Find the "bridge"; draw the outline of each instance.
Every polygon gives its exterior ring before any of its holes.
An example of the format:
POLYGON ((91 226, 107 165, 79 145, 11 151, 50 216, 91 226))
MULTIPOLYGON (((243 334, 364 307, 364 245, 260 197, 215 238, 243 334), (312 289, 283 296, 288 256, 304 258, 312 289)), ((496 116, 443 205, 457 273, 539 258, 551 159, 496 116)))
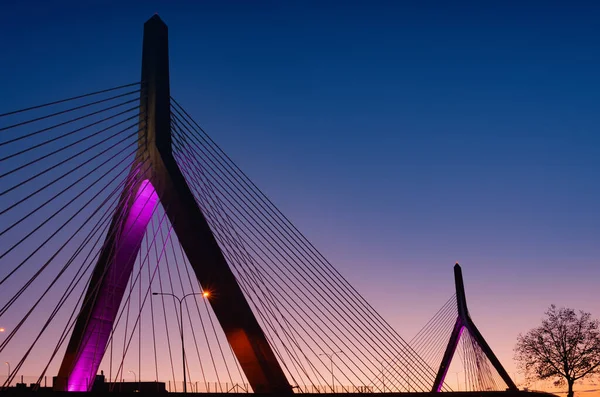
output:
POLYGON ((12 358, 2 389, 5 393, 16 390, 67 392, 155 392, 292 394, 297 393, 367 394, 378 393, 417 395, 446 392, 450 395, 522 395, 469 316, 460 265, 454 267, 456 292, 412 340, 405 341, 244 173, 170 93, 167 25, 156 15, 145 23, 140 81, 53 102, 0 114, 1 191, 0 196, 0 317, 7 336, 0 342, 0 356, 12 358), (465 375, 462 390, 452 390, 446 377, 455 356, 460 356, 465 375), (36 373, 31 382, 18 381, 22 372, 36 373), (131 374, 134 381, 122 381, 131 374))

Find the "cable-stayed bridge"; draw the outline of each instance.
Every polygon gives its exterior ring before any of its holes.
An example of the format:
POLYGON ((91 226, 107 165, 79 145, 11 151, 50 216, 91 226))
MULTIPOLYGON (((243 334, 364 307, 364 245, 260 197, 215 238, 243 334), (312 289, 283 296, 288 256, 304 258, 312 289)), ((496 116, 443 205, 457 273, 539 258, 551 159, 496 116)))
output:
POLYGON ((7 392, 19 381, 19 373, 36 374, 28 389, 62 392, 103 390, 114 391, 133 390, 224 393, 428 393, 462 391, 518 393, 517 388, 475 326, 468 313, 460 267, 454 267, 457 292, 411 341, 407 343, 312 245, 174 99, 170 93, 167 26, 156 15, 145 23, 141 81, 0 115, 0 220, 0 318, 5 331, 0 347, 0 355, 7 358, 8 371, 2 387, 7 392), (446 377, 455 353, 461 360, 465 377, 464 387, 451 387, 446 377))

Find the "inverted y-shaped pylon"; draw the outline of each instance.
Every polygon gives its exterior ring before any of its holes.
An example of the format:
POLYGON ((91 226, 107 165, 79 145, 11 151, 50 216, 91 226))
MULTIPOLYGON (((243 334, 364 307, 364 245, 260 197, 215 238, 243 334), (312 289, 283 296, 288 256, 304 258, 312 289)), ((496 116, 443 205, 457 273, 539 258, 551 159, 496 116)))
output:
POLYGON ((460 264, 456 263, 454 269, 458 315, 442 360, 435 379, 432 391, 437 392, 441 391, 446 376, 463 331, 466 329, 478 344, 491 363, 510 390, 516 391, 518 389, 485 340, 471 319, 468 312, 463 280, 460 264))
POLYGON ((253 390, 260 393, 292 393, 291 387, 231 270, 173 155, 171 145, 171 118, 167 27, 156 14, 144 24, 142 64, 142 88, 140 100, 140 135, 137 162, 131 169, 127 187, 122 194, 96 265, 54 386, 55 390, 74 391, 87 391, 91 389, 108 341, 147 226, 155 205, 160 201, 203 289, 218 291, 209 298, 211 306, 253 390))

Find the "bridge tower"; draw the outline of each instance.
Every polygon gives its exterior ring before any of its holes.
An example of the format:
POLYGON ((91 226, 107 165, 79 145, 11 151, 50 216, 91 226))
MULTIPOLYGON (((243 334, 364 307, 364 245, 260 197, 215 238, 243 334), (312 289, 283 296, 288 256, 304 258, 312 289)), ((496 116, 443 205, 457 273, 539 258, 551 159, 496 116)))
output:
POLYGON ((234 276, 172 153, 171 142, 171 120, 168 45, 168 30, 166 24, 155 14, 144 25, 140 106, 140 134, 137 161, 130 172, 131 184, 122 193, 118 207, 123 210, 115 212, 98 259, 55 383, 55 390, 74 391, 89 391, 93 384, 142 241, 154 204, 160 201, 186 254, 198 280, 205 291, 216 291, 208 300, 253 390, 258 393, 292 393, 292 389, 277 359, 234 276), (150 165, 147 171, 139 171, 138 164, 147 159, 150 165))
POLYGON ((461 267, 457 262, 454 267, 454 273, 458 311, 458 315, 442 360, 435 379, 432 392, 440 392, 462 333, 466 329, 479 345, 495 369, 511 391, 517 391, 518 389, 481 334, 470 317, 468 311, 461 267))

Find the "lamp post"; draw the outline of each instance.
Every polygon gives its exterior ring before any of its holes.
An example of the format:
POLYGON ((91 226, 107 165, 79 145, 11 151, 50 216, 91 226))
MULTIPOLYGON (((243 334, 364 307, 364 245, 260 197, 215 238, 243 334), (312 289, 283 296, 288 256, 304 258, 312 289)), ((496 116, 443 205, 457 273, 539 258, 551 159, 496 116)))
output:
POLYGON ((204 298, 208 298, 209 294, 207 291, 200 293, 189 293, 185 295, 181 298, 171 293, 154 292, 151 294, 156 295, 171 296, 176 299, 179 303, 179 307, 180 317, 179 315, 180 323, 180 329, 182 352, 183 374, 183 392, 187 393, 185 358, 184 332, 183 331, 183 317, 182 304, 185 298, 195 295, 200 295, 204 297, 204 298))
POLYGON ((332 393, 335 393, 334 384, 334 376, 333 357, 339 353, 344 353, 341 351, 337 351, 329 354, 325 353, 317 354, 320 356, 325 356, 329 358, 331 363, 331 367, 332 383, 332 393))
POLYGON ((457 386, 457 390, 460 390, 459 372, 456 372, 457 386))
POLYGON ((10 368, 10 364, 7 360, 5 363, 8 367, 8 376, 10 379, 10 375, 11 371, 10 368))
POLYGON ((134 378, 134 383, 137 383, 137 377, 135 372, 131 370, 128 371, 128 372, 133 374, 134 378))

